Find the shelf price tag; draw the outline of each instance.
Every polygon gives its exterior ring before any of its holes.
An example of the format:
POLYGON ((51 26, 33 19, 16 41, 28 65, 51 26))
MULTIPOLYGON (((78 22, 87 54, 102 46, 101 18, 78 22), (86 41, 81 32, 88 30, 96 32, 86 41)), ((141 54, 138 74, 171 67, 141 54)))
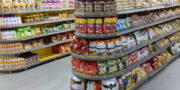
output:
POLYGON ((124 75, 124 71, 123 73, 121 69, 121 73, 120 71, 121 75, 124 75))

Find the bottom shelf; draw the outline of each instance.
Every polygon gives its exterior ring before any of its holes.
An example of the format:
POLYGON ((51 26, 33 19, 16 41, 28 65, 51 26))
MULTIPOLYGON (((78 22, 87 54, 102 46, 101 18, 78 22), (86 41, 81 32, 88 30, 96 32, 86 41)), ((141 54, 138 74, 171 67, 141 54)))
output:
POLYGON ((24 70, 31 68, 35 66, 40 65, 44 63, 46 63, 54 60, 58 58, 62 58, 63 57, 71 55, 69 54, 71 53, 68 53, 64 54, 52 54, 45 57, 42 57, 40 60, 40 62, 37 62, 33 64, 29 65, 28 65, 25 67, 18 68, 12 69, 0 69, 0 72, 13 72, 17 71, 24 70))
POLYGON ((133 87, 132 86, 131 90, 135 90, 136 89, 145 82, 147 81, 154 76, 159 72, 164 69, 164 68, 168 66, 168 64, 178 57, 180 54, 179 52, 177 55, 176 55, 172 58, 165 64, 164 64, 160 67, 148 75, 148 76, 138 83, 133 87))

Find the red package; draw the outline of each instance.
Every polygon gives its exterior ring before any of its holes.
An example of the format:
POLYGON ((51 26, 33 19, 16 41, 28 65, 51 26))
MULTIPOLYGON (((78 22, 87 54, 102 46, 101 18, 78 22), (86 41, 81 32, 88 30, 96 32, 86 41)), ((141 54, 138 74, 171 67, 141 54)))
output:
POLYGON ((86 55, 88 55, 88 47, 89 45, 87 40, 81 39, 80 42, 80 46, 81 54, 86 55))
POLYGON ((97 66, 96 62, 87 62, 86 65, 85 69, 85 73, 86 75, 95 76, 97 75, 97 66))
POLYGON ((148 74, 150 74, 153 70, 153 69, 148 61, 147 63, 145 63, 142 65, 144 69, 145 69, 148 74))
POLYGON ((70 47, 72 52, 77 53, 82 53, 80 51, 81 47, 80 40, 81 39, 75 38, 71 43, 70 47))
POLYGON ((111 33, 116 32, 116 27, 117 17, 110 18, 112 19, 111 28, 111 32, 113 32, 111 33))
POLYGON ((71 61, 73 70, 77 71, 79 64, 80 61, 74 57, 72 57, 71 61))
POLYGON ((100 90, 100 82, 98 81, 87 81, 87 89, 85 90, 100 90))
POLYGON ((104 33, 106 34, 111 33, 112 30, 111 29, 112 22, 111 18, 107 17, 108 18, 104 18, 103 30, 103 34, 104 33))
POLYGON ((103 34, 103 22, 102 18, 100 18, 96 19, 95 23, 96 21, 95 28, 95 33, 98 34, 103 34))
POLYGON ((77 71, 79 73, 84 74, 86 63, 87 62, 79 60, 79 63, 77 71))
POLYGON ((91 18, 90 18, 88 19, 87 20, 87 33, 90 34, 95 34, 96 33, 95 30, 95 19, 91 18))
POLYGON ((87 22, 85 18, 79 18, 80 22, 79 27, 78 31, 79 29, 79 32, 84 33, 86 34, 87 32, 87 22))
POLYGON ((81 32, 80 27, 80 19, 79 18, 75 18, 75 30, 76 28, 77 32, 81 32))

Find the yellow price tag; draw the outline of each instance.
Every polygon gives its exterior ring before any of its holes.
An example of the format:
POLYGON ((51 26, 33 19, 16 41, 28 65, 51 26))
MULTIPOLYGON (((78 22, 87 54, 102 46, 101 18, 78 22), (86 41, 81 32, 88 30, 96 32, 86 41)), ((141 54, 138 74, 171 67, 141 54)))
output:
POLYGON ((121 75, 124 75, 124 72, 121 71, 121 75))
POLYGON ((120 35, 117 31, 116 34, 118 37, 120 35))

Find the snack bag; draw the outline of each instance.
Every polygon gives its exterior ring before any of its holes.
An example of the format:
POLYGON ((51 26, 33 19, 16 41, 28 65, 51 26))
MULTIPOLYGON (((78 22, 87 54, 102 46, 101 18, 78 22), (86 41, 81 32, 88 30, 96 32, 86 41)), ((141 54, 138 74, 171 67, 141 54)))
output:
POLYGON ((148 74, 150 74, 153 70, 153 69, 150 64, 149 62, 142 64, 143 68, 145 69, 148 74))
POLYGON ((121 59, 117 59, 116 63, 118 70, 119 71, 123 69, 123 65, 121 59))
POLYGON ((107 51, 106 47, 107 49, 106 41, 104 40, 100 40, 102 41, 96 41, 96 52, 97 56, 107 56, 107 51))
POLYGON ((75 58, 76 57, 72 57, 71 61, 73 70, 75 70, 75 72, 78 68, 80 60, 75 58))
POLYGON ((85 61, 80 61, 79 64, 77 71, 79 73, 84 74, 86 63, 85 61))
POLYGON ((107 55, 115 55, 115 45, 113 41, 111 40, 107 40, 106 44, 107 42, 107 55))
POLYGON ((88 18, 87 21, 87 33, 90 34, 95 34, 96 33, 95 30, 95 19, 91 18, 88 18))
POLYGON ((114 42, 115 46, 115 54, 117 54, 121 53, 122 47, 121 43, 119 38, 116 38, 112 40, 114 42))
POLYGON ((100 82, 98 81, 87 81, 87 89, 85 90, 100 90, 100 82))
POLYGON ((103 32, 103 22, 102 18, 97 18, 95 21, 96 25, 95 23, 95 33, 98 34, 102 34, 103 32))
POLYGON ((88 45, 89 45, 87 40, 81 39, 80 42, 80 46, 81 54, 84 55, 88 55, 88 45))
POLYGON ((109 60, 111 61, 107 61, 107 72, 108 74, 112 74, 118 71, 118 69, 116 63, 117 63, 116 60, 109 60))
POLYGON ((95 56, 96 54, 96 41, 90 41, 89 44, 89 55, 95 56))
POLYGON ((117 81, 115 77, 114 79, 104 80, 102 82, 102 86, 101 84, 102 88, 101 86, 102 90, 119 90, 118 82, 117 81))
POLYGON ((107 63, 104 61, 105 62, 99 62, 101 61, 97 62, 98 72, 99 77, 101 75, 106 75, 107 73, 107 66, 106 68, 107 63))
POLYGON ((85 70, 85 74, 89 76, 96 76, 97 74, 97 66, 96 62, 87 62, 86 65, 85 70))
POLYGON ((81 84, 83 84, 81 79, 74 76, 74 77, 71 78, 70 85, 71 90, 82 90, 83 85, 81 84))

